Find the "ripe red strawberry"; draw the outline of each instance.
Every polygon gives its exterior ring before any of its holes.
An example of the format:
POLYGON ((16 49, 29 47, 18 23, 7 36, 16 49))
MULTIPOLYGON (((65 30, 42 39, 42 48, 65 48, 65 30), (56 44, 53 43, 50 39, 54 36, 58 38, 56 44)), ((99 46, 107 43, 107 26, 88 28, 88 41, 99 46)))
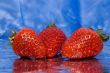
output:
POLYGON ((44 43, 47 48, 46 56, 49 57, 54 57, 59 50, 61 49, 62 45, 66 39, 66 37, 62 30, 61 30, 57 27, 54 25, 52 25, 50 26, 45 29, 39 34, 44 43))
POLYGON ((98 60, 94 59, 89 59, 91 60, 80 60, 68 61, 64 61, 63 64, 64 68, 67 68, 65 70, 66 72, 64 73, 68 72, 66 73, 103 73, 103 69, 101 64, 98 60))
POLYGON ((34 30, 27 28, 25 28, 23 29, 17 33, 14 37, 11 38, 12 42, 12 46, 15 53, 20 56, 25 57, 40 58, 45 58, 46 50, 46 49, 40 38, 37 33, 33 31, 34 30))
POLYGON ((99 52, 100 54, 101 49, 102 51, 103 46, 103 42, 101 38, 102 36, 103 40, 109 39, 108 38, 108 37, 104 35, 106 34, 100 35, 102 34, 99 35, 98 33, 91 29, 87 28, 81 28, 77 30, 72 34, 72 35, 64 44, 62 50, 62 54, 63 56, 68 58, 79 59, 91 57, 96 56, 99 52))

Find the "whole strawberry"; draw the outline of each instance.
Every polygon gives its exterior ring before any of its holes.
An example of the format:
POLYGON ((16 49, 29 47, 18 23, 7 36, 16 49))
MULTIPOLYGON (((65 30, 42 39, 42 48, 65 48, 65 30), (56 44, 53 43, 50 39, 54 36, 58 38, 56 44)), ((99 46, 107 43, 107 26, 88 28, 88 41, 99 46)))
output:
POLYGON ((99 32, 103 30, 98 30, 98 33, 95 31, 91 29, 87 28, 81 28, 77 30, 72 34, 72 35, 64 44, 62 50, 62 56, 69 58, 78 59, 86 58, 95 56, 99 53, 100 53, 103 47, 103 40, 107 40, 108 38, 109 37, 104 35, 106 34, 101 34, 103 33, 99 32))
POLYGON ((46 50, 46 49, 40 38, 37 33, 33 31, 34 30, 27 28, 25 28, 23 29, 17 33, 15 34, 14 35, 14 36, 10 38, 10 39, 12 43, 12 47, 14 51, 18 56, 25 57, 40 58, 45 58, 46 50))
POLYGON ((47 48, 46 55, 48 57, 54 57, 60 49, 61 49, 62 45, 66 39, 66 37, 62 30, 61 30, 53 24, 54 25, 50 25, 39 34, 44 43, 47 48))

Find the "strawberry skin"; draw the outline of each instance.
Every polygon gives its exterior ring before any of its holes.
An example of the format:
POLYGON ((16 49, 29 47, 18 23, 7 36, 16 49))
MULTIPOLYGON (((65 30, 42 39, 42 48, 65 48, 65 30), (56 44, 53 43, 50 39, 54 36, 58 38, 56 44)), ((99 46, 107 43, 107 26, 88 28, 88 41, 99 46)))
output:
POLYGON ((39 34, 42 40, 47 48, 46 56, 49 57, 53 57, 57 54, 58 50, 59 52, 60 50, 62 46, 62 45, 66 39, 66 37, 64 33, 62 32, 64 31, 62 31, 58 28, 54 26, 50 26, 52 27, 48 27, 45 29, 39 34))
POLYGON ((98 34, 98 33, 88 28, 81 28, 79 29, 73 33, 71 37, 64 43, 62 50, 62 54, 63 56, 68 58, 79 59, 91 57, 96 56, 99 52, 100 54, 101 49, 102 51, 103 46, 103 42, 99 35, 98 34))
POLYGON ((44 58, 46 53, 46 49, 40 38, 37 33, 33 31, 34 30, 27 28, 25 28, 23 29, 17 33, 14 37, 12 45, 14 52, 18 55, 24 57, 41 58, 44 58))

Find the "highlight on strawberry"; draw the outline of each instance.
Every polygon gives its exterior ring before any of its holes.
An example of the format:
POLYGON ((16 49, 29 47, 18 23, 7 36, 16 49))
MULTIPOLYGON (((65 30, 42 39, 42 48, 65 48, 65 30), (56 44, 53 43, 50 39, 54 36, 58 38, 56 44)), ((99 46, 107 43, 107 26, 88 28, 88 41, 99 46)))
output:
POLYGON ((104 34, 103 35, 103 31, 102 29, 98 29, 97 32, 95 30, 87 28, 81 28, 77 30, 71 35, 71 36, 70 38, 66 40, 61 51, 63 57, 64 57, 72 59, 81 59, 86 58, 93 57, 97 55, 102 51, 103 47, 103 41, 107 41, 109 38, 109 36, 108 36, 104 34))

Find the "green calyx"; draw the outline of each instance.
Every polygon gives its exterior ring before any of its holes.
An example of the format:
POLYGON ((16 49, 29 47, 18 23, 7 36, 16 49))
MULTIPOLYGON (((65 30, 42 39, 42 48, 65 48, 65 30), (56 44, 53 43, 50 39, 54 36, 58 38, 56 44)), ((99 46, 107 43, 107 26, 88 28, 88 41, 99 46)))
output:
POLYGON ((98 29, 97 32, 103 41, 105 42, 109 40, 109 36, 103 33, 103 29, 98 29))
POLYGON ((47 28, 52 27, 56 27, 55 23, 52 23, 48 25, 47 28))
POLYGON ((14 38, 14 37, 16 34, 16 32, 14 31, 12 31, 12 36, 9 37, 10 42, 12 45, 14 38))

